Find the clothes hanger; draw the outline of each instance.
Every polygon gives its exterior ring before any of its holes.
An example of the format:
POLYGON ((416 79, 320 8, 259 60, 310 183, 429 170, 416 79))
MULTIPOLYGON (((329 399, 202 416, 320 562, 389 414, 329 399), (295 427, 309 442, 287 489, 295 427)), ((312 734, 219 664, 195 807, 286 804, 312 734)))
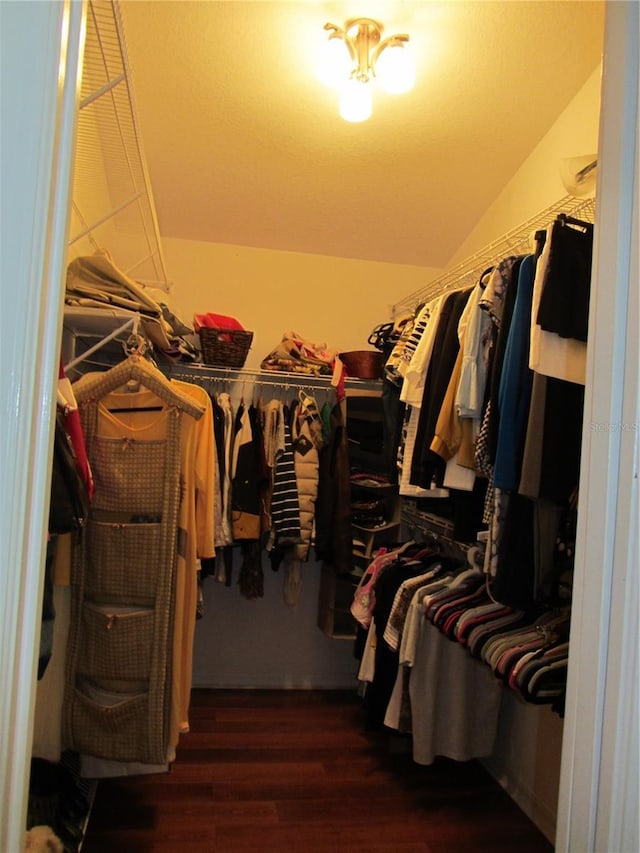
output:
POLYGON ((319 441, 322 437, 322 416, 315 397, 307 392, 305 389, 300 389, 298 395, 300 403, 300 417, 307 422, 311 431, 316 434, 319 441))
POLYGON ((205 410, 191 399, 177 390, 163 374, 137 351, 115 366, 104 372, 82 378, 74 386, 77 402, 97 402, 119 387, 132 383, 138 383, 154 393, 168 405, 180 409, 196 419, 202 416, 205 410))
POLYGON ((108 411, 113 414, 130 413, 143 413, 163 411, 163 406, 121 406, 117 407, 109 407, 108 411))
POLYGON ((482 272, 479 278, 479 283, 481 288, 485 289, 489 281, 489 278, 495 267, 493 266, 489 266, 482 272))
POLYGON ((535 231, 534 235, 535 251, 534 253, 536 261, 538 260, 541 255, 543 250, 546 243, 547 236, 547 232, 544 228, 539 230, 535 231))
POLYGON ((306 410, 315 407, 315 401, 312 395, 310 395, 304 388, 300 388, 298 394, 298 399, 301 405, 303 410, 306 410))
POLYGON ((572 226, 586 234, 590 232, 593 228, 593 223, 592 223, 575 218, 563 213, 562 213, 557 216, 556 222, 561 225, 567 225, 572 226))
MULTIPOLYGON (((142 336, 134 331, 123 344, 123 348, 127 356, 139 355, 146 358, 148 350, 147 342, 142 336)), ((138 406, 134 405, 125 406, 109 407, 108 411, 114 414, 123 413, 134 413, 155 412, 163 410, 163 406, 159 405, 138 406)), ((129 380, 124 387, 125 393, 135 394, 140 388, 140 382, 133 380, 129 380)))

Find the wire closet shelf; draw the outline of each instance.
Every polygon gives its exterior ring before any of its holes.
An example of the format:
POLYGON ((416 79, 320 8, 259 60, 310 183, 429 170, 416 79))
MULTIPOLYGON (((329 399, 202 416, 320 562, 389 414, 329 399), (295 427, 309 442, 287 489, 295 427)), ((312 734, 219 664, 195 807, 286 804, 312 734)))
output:
MULTIPOLYGON (((267 371, 257 368, 233 368, 177 362, 169 365, 163 364, 159 367, 168 377, 204 386, 235 385, 255 386, 259 388, 274 388, 287 394, 290 390, 301 390, 309 392, 322 391, 332 395, 336 390, 331 376, 316 376, 299 373, 275 371, 267 371)), ((370 394, 380 394, 380 380, 368 380, 347 378, 345 384, 347 394, 365 393, 370 394)))
POLYGON ((73 198, 69 247, 72 256, 87 254, 107 248, 118 266, 129 275, 133 275, 139 283, 169 290, 162 252, 154 200, 136 114, 130 68, 120 10, 117 0, 91 0, 87 5, 86 37, 83 57, 82 78, 77 127, 73 198))
POLYGON ((453 268, 402 299, 392 306, 392 317, 396 318, 414 312, 417 307, 436 298, 446 291, 460 289, 466 286, 475 285, 484 270, 509 254, 523 253, 530 247, 533 234, 539 229, 548 228, 561 213, 590 222, 595 220, 595 198, 582 198, 568 195, 500 237, 453 268))

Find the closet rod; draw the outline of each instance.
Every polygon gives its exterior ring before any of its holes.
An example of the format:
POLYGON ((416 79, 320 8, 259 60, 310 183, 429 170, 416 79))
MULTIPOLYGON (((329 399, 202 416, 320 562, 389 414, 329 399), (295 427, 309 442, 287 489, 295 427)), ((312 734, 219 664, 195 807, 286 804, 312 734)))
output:
POLYGON ((448 290, 476 284, 482 272, 489 266, 497 262, 510 253, 526 251, 535 230, 549 227, 560 213, 584 219, 593 222, 595 217, 595 200, 591 198, 580 198, 568 195, 500 237, 448 271, 402 299, 392 306, 392 318, 397 317, 415 310, 418 305, 426 303, 448 290))
MULTIPOLYGON (((158 365, 168 377, 205 385, 210 383, 223 382, 242 383, 276 387, 324 391, 335 390, 330 376, 320 377, 293 373, 244 368, 231 368, 196 364, 177 363, 169 365, 158 365)), ((379 392, 381 384, 379 380, 348 379, 346 381, 346 388, 368 390, 379 392)))

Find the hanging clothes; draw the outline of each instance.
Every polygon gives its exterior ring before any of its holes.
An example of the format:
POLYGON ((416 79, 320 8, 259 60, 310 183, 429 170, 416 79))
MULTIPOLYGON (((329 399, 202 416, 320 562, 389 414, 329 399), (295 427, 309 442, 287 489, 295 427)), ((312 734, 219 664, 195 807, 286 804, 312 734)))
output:
POLYGON ((444 487, 465 491, 472 491, 475 483, 475 471, 472 464, 462 464, 465 460, 473 460, 471 451, 479 423, 479 417, 474 424, 468 417, 461 417, 458 396, 462 399, 483 397, 484 377, 470 366, 477 367, 477 361, 482 359, 479 331, 483 323, 476 320, 476 315, 482 315, 483 321, 488 324, 488 319, 478 304, 483 288, 479 283, 472 292, 458 323, 459 348, 435 427, 430 450, 445 460, 446 464, 443 479, 444 487), (477 346, 477 352, 470 356, 466 341, 471 334, 477 346), (465 365, 465 389, 460 390, 465 365))
POLYGON ((494 350, 492 354, 489 384, 489 395, 481 429, 485 432, 486 449, 493 476, 498 429, 500 418, 500 383, 513 312, 516 300, 520 267, 523 257, 508 257, 495 268, 480 305, 489 312, 496 331, 494 350))
POLYGON ((331 408, 330 419, 331 429, 328 440, 321 449, 319 455, 319 480, 316 504, 316 526, 315 549, 316 557, 334 570, 337 574, 347 574, 353 569, 353 553, 350 470, 347 434, 342 403, 338 403, 331 408))
POLYGON ((285 601, 289 606, 293 606, 299 601, 302 585, 302 564, 308 559, 314 528, 319 475, 319 450, 322 445, 322 434, 317 413, 317 406, 312 398, 304 396, 301 404, 293 408, 291 424, 295 471, 300 511, 300 524, 301 542, 287 549, 284 560, 285 583, 284 587, 285 601))
POLYGON ((222 474, 220 489, 222 498, 221 511, 221 533, 217 550, 217 556, 215 561, 214 574, 217 581, 228 586, 232 584, 232 554, 233 534, 232 505, 232 480, 231 476, 234 432, 234 413, 230 395, 226 392, 222 392, 217 395, 217 402, 221 412, 219 422, 222 427, 222 442, 224 447, 221 466, 222 474))
POLYGON ((223 392, 218 395, 217 401, 222 410, 224 429, 223 433, 224 439, 224 480, 222 486, 223 509, 222 513, 224 537, 223 544, 229 544, 233 541, 231 508, 232 506, 231 487, 234 426, 234 413, 229 393, 223 392))
POLYGON ((230 544, 228 519, 224 523, 223 504, 223 491, 226 481, 225 434, 225 414, 215 395, 210 395, 213 415, 213 423, 214 439, 216 446, 216 460, 217 464, 216 479, 216 499, 214 509, 214 536, 217 548, 230 544))
POLYGON ((414 452, 411 464, 411 483, 428 489, 434 481, 437 486, 442 486, 445 466, 443 460, 429 448, 435 433, 435 427, 459 349, 458 330, 459 321, 471 293, 470 289, 450 293, 444 299, 432 350, 439 356, 431 360, 425 383, 416 436, 416 447, 418 452, 414 452))
POLYGON ((485 551, 485 572, 495 576, 499 559, 501 530, 505 515, 508 496, 496 487, 494 481, 494 467, 500 411, 499 404, 499 393, 500 381, 513 310, 516 298, 519 269, 522 257, 508 256, 495 267, 480 303, 481 307, 488 312, 493 322, 494 344, 490 352, 491 370, 487 385, 487 399, 480 429, 476 441, 476 452, 475 459, 477 470, 485 475, 488 481, 484 505, 483 520, 488 526, 489 534, 485 551))
POLYGON ((593 247, 593 225, 560 215, 551 228, 549 264, 540 299, 536 320, 543 330, 587 343, 591 270, 593 247))
POLYGON ((529 408, 533 374, 528 365, 529 347, 529 336, 535 266, 534 255, 529 255, 522 260, 519 269, 515 301, 506 343, 498 391, 499 422, 497 430, 493 483, 500 488, 512 491, 517 489, 521 470, 529 408))
POLYGON ((424 396, 424 385, 434 347, 434 342, 445 296, 441 296, 423 306, 417 316, 410 335, 405 344, 398 370, 403 379, 400 397, 401 401, 408 405, 420 407, 424 396))
POLYGON ((261 531, 261 505, 262 479, 264 475, 261 464, 260 447, 262 443, 262 434, 257 435, 258 427, 256 407, 240 405, 236 413, 231 476, 232 528, 234 542, 260 539, 261 531))
POLYGON ((443 489, 439 490, 431 487, 424 488, 412 482, 411 478, 413 457, 416 450, 416 443, 425 382, 434 348, 435 337, 438 329, 444 299, 443 295, 423 306, 419 313, 409 341, 405 345, 403 355, 405 361, 404 378, 400 394, 400 402, 405 403, 396 457, 399 485, 399 494, 405 497, 448 497, 448 491, 443 489))
POLYGON ((278 432, 282 431, 283 438, 282 449, 276 452, 273 476, 273 483, 271 503, 271 517, 275 539, 271 551, 273 568, 278 567, 283 555, 283 547, 299 543, 301 538, 300 523, 300 510, 290 425, 288 421, 288 411, 279 403, 279 421, 278 432))
POLYGON ((372 625, 375 632, 375 651, 374 676, 365 693, 364 701, 365 723, 368 730, 379 730, 382 726, 397 674, 399 658, 397 646, 393 647, 385 641, 384 636, 398 594, 404 582, 421 576, 437 564, 440 571, 452 562, 430 549, 418 546, 413 551, 409 549, 378 574, 375 585, 375 601, 372 612, 372 625))
POLYGON ((180 503, 179 522, 179 547, 176 570, 176 583, 174 591, 175 611, 173 630, 172 701, 172 730, 181 733, 189 731, 189 710, 192 682, 192 653, 198 595, 197 573, 201 560, 215 556, 214 515, 216 488, 216 446, 213 438, 213 415, 209 398, 204 389, 193 384, 172 379, 170 383, 202 409, 202 416, 195 421, 186 418, 182 433, 181 482, 185 488, 180 503))
POLYGON ((539 262, 534 289, 531 323, 530 367, 540 374, 584 385, 586 368, 586 348, 590 291, 591 264, 593 248, 593 225, 579 222, 575 225, 560 219, 549 229, 539 262))

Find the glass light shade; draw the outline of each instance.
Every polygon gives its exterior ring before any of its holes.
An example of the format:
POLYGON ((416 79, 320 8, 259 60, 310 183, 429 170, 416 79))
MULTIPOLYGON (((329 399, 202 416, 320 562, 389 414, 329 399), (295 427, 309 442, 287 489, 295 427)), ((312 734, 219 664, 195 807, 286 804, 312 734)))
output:
POLYGON ((352 122, 361 122, 366 120, 372 115, 372 101, 371 84, 353 78, 348 80, 341 90, 339 111, 342 118, 347 121, 352 122))
POLYGON ((334 87, 342 84, 349 75, 353 64, 348 48, 344 40, 339 37, 328 38, 320 52, 316 69, 316 75, 320 82, 329 87, 334 87))
POLYGON ((384 48, 377 59, 375 67, 375 76, 383 89, 392 94, 399 94, 409 91, 415 83, 415 70, 409 49, 405 45, 390 45, 384 48))

